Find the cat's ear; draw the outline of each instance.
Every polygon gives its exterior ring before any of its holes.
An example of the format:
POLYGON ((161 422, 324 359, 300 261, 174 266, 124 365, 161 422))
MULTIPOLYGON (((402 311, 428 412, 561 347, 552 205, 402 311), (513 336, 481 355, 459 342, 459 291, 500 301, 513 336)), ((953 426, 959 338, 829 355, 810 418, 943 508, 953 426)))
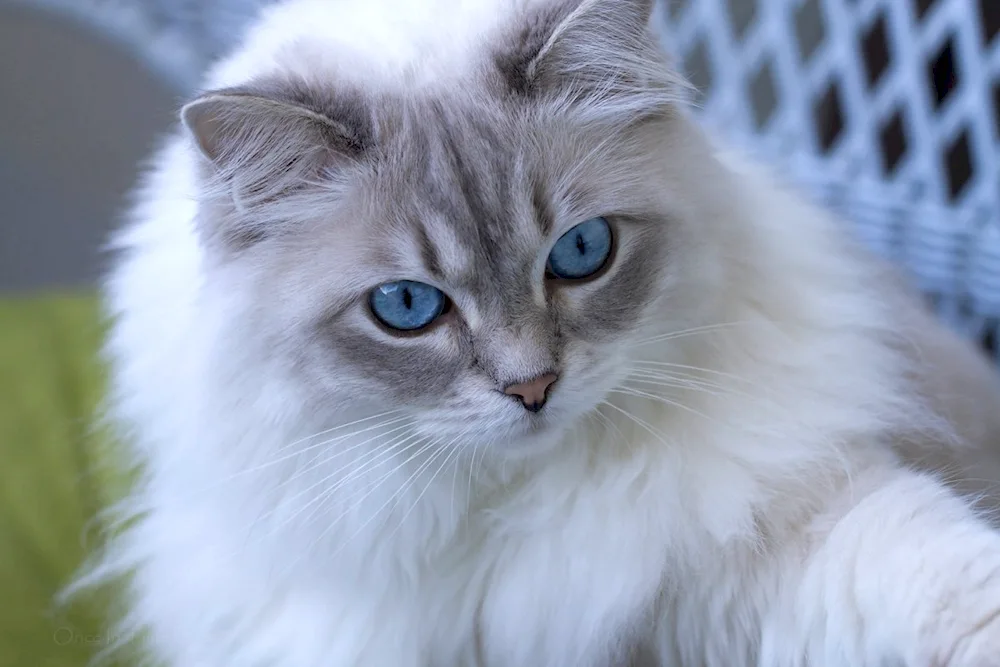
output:
POLYGON ((609 103, 624 110, 630 107, 640 111, 674 103, 681 99, 686 88, 682 78, 668 67, 667 59, 650 25, 656 4, 655 0, 553 0, 547 4, 535 5, 515 32, 513 43, 505 45, 497 54, 496 62, 506 82, 515 92, 526 95, 552 93, 570 101, 609 103))
POLYGON ((234 160, 242 162, 253 157, 260 151, 275 149, 291 152, 356 154, 363 148, 359 128, 329 114, 312 108, 308 105, 285 100, 254 91, 228 90, 208 93, 185 105, 181 111, 181 119, 204 156, 219 167, 228 168, 234 160))
POLYGON ((369 135, 363 125, 363 114, 353 107, 323 100, 303 88, 269 89, 261 87, 208 92, 181 109, 181 121, 204 161, 206 170, 205 195, 211 201, 229 201, 237 215, 217 213, 208 232, 244 246, 278 231, 267 219, 278 217, 290 218, 286 211, 275 210, 297 203, 295 199, 324 178, 324 174, 360 160, 366 151, 369 135))
POLYGON ((356 125, 316 108, 319 104, 307 104, 252 90, 228 90, 208 93, 185 105, 181 111, 181 120, 203 156, 218 170, 233 175, 240 170, 259 176, 302 175, 344 157, 357 157, 364 150, 362 133, 356 125))

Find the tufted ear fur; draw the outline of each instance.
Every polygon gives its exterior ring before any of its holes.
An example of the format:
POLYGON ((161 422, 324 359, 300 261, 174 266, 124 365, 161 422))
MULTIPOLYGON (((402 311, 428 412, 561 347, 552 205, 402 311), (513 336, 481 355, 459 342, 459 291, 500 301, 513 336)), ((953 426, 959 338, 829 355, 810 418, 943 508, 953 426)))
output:
POLYGON ((262 86, 209 92, 184 106, 181 112, 182 123, 205 160, 205 200, 216 205, 206 217, 211 219, 207 233, 212 237, 220 237, 230 246, 246 247, 275 232, 275 215, 261 215, 265 208, 273 209, 321 180, 327 172, 361 159, 370 141, 362 110, 344 102, 331 103, 303 86, 262 86))
POLYGON ((551 95, 569 102, 593 107, 604 105, 610 110, 639 113, 661 111, 682 98, 687 85, 669 67, 664 53, 649 25, 655 4, 654 0, 554 0, 546 5, 536 6, 525 15, 515 31, 513 41, 501 48, 496 57, 497 66, 510 89, 521 95, 551 95))

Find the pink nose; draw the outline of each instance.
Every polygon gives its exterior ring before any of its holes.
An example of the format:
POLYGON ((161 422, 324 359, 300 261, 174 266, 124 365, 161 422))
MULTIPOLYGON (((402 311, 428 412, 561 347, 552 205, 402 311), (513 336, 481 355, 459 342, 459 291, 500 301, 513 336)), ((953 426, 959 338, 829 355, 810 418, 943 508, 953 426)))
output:
POLYGON ((553 373, 547 373, 526 382, 509 385, 504 390, 505 394, 519 397, 525 409, 536 413, 541 410, 547 399, 548 390, 559 377, 553 373))

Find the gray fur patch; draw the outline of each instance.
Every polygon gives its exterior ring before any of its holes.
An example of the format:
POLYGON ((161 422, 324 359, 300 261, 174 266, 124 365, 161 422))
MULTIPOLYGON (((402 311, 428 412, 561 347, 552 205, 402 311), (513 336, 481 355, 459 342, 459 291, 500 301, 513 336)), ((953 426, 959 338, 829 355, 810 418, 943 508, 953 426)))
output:
POLYGON ((443 280, 445 276, 439 257, 438 251, 428 234, 427 229, 423 221, 415 221, 414 224, 420 250, 420 255, 426 269, 436 280, 443 280))
POLYGON ((670 227, 666 220, 648 219, 647 220, 622 222, 638 226, 640 242, 634 243, 630 253, 626 255, 619 250, 610 260, 618 265, 616 270, 612 271, 606 285, 585 300, 583 310, 584 318, 576 316, 567 320, 566 325, 568 332, 572 335, 589 340, 602 341, 612 340, 634 327, 646 305, 658 294, 668 257, 670 227))
POLYGON ((395 401, 408 405, 434 404, 447 394, 463 366, 461 355, 448 356, 434 353, 428 346, 419 345, 402 355, 398 346, 386 343, 357 332, 343 332, 332 338, 327 331, 326 344, 331 344, 340 362, 360 372, 365 378, 383 387, 382 391, 392 396, 395 401))

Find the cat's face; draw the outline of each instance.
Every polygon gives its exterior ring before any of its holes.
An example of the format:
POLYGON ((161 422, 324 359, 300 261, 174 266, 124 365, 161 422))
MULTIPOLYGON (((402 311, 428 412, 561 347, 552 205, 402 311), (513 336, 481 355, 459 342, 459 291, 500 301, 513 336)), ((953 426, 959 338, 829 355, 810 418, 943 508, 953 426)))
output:
POLYGON ((425 434, 444 439, 531 447, 561 432, 602 401, 627 371, 628 350, 649 334, 648 322, 668 304, 684 264, 685 232, 660 180, 673 121, 663 108, 629 118, 577 105, 566 96, 514 91, 498 57, 496 70, 483 73, 475 90, 356 96, 347 102, 305 85, 267 81, 192 106, 186 121, 199 132, 203 148, 227 174, 224 197, 205 208, 218 219, 207 221, 206 243, 219 247, 223 270, 236 275, 254 309, 244 335, 256 337, 293 372, 318 405, 366 404, 378 409, 402 408, 425 434), (274 142, 260 147, 217 123, 227 114, 243 128, 266 122, 274 142), (258 165, 265 148, 275 155, 265 170, 258 165), (225 154, 227 141, 239 146, 240 154, 225 154), (280 103, 279 122, 269 116, 280 103))

